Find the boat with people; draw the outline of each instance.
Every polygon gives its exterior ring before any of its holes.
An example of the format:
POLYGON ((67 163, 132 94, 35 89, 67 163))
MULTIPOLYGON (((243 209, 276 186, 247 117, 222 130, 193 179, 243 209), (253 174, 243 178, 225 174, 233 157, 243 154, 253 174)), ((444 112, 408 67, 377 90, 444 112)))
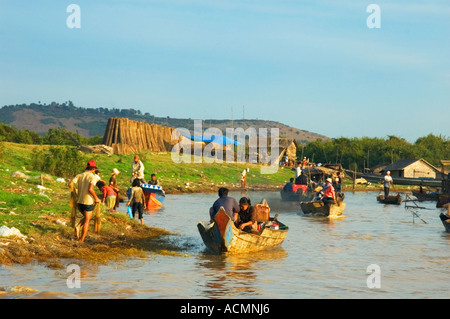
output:
POLYGON ((281 199, 284 201, 294 201, 298 202, 305 201, 310 201, 314 198, 315 194, 315 192, 310 191, 308 185, 303 185, 293 184, 292 186, 292 190, 283 189, 280 191, 281 199))
POLYGON ((238 229, 228 215, 222 206, 215 216, 213 222, 199 222, 197 226, 204 243, 208 250, 216 254, 228 253, 233 254, 254 252, 278 247, 282 244, 286 237, 289 229, 288 226, 279 221, 276 216, 272 218, 269 215, 270 209, 264 200, 263 203, 255 205, 258 229, 252 230, 252 232, 248 232, 238 229))
POLYGON ((384 194, 380 193, 377 197, 377 201, 384 204, 391 204, 400 205, 402 202, 402 198, 400 194, 394 195, 388 195, 388 196, 386 199, 384 194))
POLYGON ((346 203, 342 200, 344 199, 339 197, 336 204, 325 203, 321 200, 309 201, 300 203, 301 211, 306 215, 324 217, 337 217, 342 215, 346 207, 346 203))

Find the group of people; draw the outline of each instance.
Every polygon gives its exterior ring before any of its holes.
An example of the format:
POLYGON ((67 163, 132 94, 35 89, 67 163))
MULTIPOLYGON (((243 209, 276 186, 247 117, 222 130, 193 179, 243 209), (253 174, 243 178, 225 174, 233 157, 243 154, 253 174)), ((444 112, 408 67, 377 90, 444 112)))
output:
POLYGON ((226 213, 231 219, 235 224, 236 227, 242 230, 247 232, 251 232, 256 228, 257 224, 255 214, 255 207, 251 205, 251 200, 247 197, 241 197, 238 204, 235 198, 228 196, 229 190, 223 187, 218 189, 218 194, 219 198, 215 201, 210 209, 210 217, 212 222, 215 216, 221 207, 224 208, 226 213))
MULTIPOLYGON (((101 174, 97 166, 96 161, 92 160, 87 163, 84 173, 79 174, 69 182, 68 186, 72 191, 76 192, 78 197, 77 206, 82 215, 80 222, 75 227, 75 237, 81 241, 84 241, 87 233, 94 209, 95 204, 100 203, 104 204, 109 211, 115 211, 119 206, 119 198, 120 190, 117 183, 117 177, 120 173, 119 169, 113 168, 108 184, 101 178, 101 174), (95 186, 103 193, 100 197, 96 194, 95 186)), ((144 173, 144 165, 136 154, 131 166, 131 177, 130 181, 132 185, 131 195, 127 205, 132 207, 133 219, 137 213, 142 224, 143 224, 143 213, 146 203, 144 194, 140 184, 145 184, 144 173)), ((149 184, 154 185, 158 185, 155 174, 152 174, 149 184)))
POLYGON ((115 211, 119 206, 119 193, 120 191, 118 187, 116 177, 121 173, 115 167, 112 171, 108 184, 101 178, 99 169, 94 170, 98 180, 96 185, 102 193, 102 198, 101 202, 107 207, 109 211, 115 211))

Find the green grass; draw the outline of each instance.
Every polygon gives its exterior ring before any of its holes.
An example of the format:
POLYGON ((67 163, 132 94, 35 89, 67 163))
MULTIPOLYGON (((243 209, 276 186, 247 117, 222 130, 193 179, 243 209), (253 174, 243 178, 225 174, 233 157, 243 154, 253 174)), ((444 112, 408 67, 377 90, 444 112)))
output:
MULTIPOLYGON (((0 225, 19 228, 22 233, 57 231, 63 229, 56 223, 40 223, 45 219, 70 218, 70 208, 69 204, 70 194, 67 184, 69 178, 63 183, 54 181, 60 176, 50 176, 53 181, 44 180, 44 186, 52 190, 45 190, 43 195, 37 186, 41 183, 40 174, 48 174, 32 170, 32 154, 35 149, 39 150, 48 149, 50 146, 36 146, 3 142, 0 145, 0 225), (20 171, 29 177, 25 179, 10 176, 14 171, 20 171)), ((250 170, 247 180, 247 185, 281 185, 288 181, 295 173, 289 169, 280 168, 276 174, 261 174, 260 166, 256 164, 240 163, 181 163, 177 164, 173 162, 170 153, 163 153, 141 152, 140 157, 145 166, 145 178, 149 181, 151 172, 155 174, 168 195, 172 191, 186 191, 186 184, 189 183, 191 191, 209 191, 216 191, 219 186, 238 186, 240 182, 240 175, 243 169, 249 168, 250 170)), ((117 178, 119 186, 124 194, 129 185, 130 172, 133 155, 84 154, 82 158, 83 162, 77 163, 81 174, 88 160, 95 160, 101 172, 102 179, 108 181, 113 168, 117 168, 121 172, 117 178)))

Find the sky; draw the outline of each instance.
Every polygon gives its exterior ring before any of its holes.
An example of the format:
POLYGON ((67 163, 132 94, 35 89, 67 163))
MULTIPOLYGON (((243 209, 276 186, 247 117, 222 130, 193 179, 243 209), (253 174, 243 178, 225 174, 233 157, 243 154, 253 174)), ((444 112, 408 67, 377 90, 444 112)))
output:
POLYGON ((199 119, 250 119, 273 120, 301 129, 331 137, 384 137, 395 135, 411 142, 430 133, 450 137, 450 0, 392 0, 388 1, 332 0, 129 0, 125 1, 107 0, 57 0, 0 0, 0 106, 28 103, 44 103, 72 101, 75 106, 90 108, 133 108, 156 116, 199 119), (78 5, 74 11, 71 4, 78 5))

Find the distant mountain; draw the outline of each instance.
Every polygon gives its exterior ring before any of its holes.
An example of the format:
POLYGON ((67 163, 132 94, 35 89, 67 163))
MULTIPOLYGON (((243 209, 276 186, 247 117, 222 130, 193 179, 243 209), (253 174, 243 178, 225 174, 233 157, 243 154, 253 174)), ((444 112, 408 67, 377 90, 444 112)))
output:
MULTIPOLYGON (((18 105, 6 105, 0 108, 0 122, 10 125, 18 129, 26 129, 41 134, 47 133, 50 128, 65 128, 70 131, 77 132, 84 137, 103 136, 107 122, 110 117, 124 117, 133 120, 179 128, 186 128, 193 132, 194 126, 194 119, 185 119, 165 117, 157 117, 147 113, 143 113, 139 110, 131 109, 84 108, 74 106, 72 102, 68 101, 61 104, 54 102, 50 104, 32 103, 28 105, 24 104, 18 105)), ((278 127, 280 136, 294 139, 298 142, 310 142, 319 139, 326 140, 329 138, 322 135, 286 125, 278 122, 252 119, 226 120, 212 120, 203 120, 203 129, 214 127, 218 128, 225 134, 227 128, 243 128, 244 130, 250 127, 257 129, 262 128, 273 128, 278 127)))

